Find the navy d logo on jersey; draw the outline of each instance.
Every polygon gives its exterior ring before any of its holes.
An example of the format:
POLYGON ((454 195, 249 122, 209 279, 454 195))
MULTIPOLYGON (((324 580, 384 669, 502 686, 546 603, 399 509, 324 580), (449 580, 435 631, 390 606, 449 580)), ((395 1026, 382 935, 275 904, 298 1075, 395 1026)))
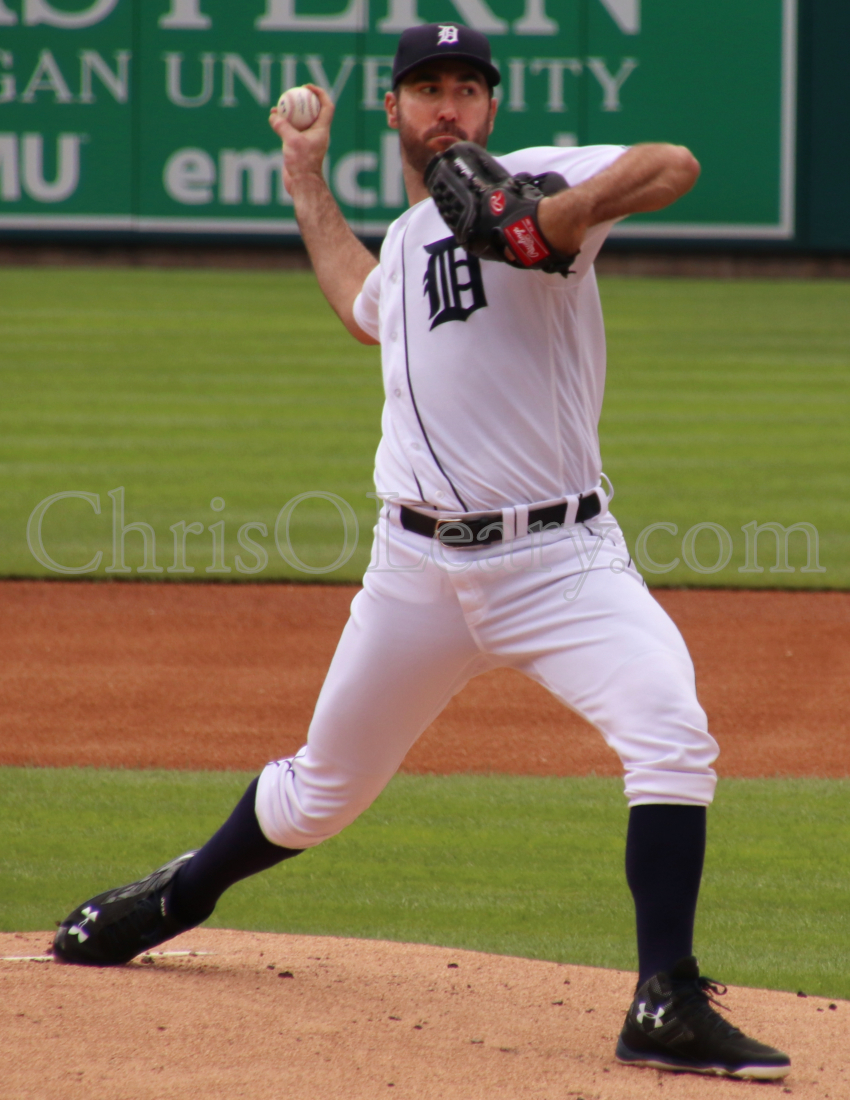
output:
POLYGON ((479 259, 467 254, 452 236, 425 246, 425 250, 430 256, 424 280, 424 293, 428 295, 432 331, 437 325, 450 321, 466 321, 473 311, 487 306, 479 259))

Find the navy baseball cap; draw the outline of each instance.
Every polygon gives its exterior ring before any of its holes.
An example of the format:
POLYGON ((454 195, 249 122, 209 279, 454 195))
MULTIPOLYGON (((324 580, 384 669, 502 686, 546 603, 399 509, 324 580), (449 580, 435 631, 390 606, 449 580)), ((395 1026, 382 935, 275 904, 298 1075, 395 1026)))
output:
POLYGON ((436 23, 410 27, 401 34, 393 64, 393 89, 409 73, 424 63, 443 58, 449 58, 468 62, 484 75, 490 88, 500 83, 500 74, 491 61, 491 51, 488 39, 481 33, 464 25, 452 23, 436 23))

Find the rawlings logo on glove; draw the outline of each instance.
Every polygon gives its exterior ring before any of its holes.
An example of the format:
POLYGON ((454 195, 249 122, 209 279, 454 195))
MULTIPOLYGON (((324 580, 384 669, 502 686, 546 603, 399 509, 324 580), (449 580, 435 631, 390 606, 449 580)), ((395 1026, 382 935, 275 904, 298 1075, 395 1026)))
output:
POLYGON ((483 259, 496 260, 525 269, 537 269, 567 276, 577 254, 567 255, 557 252, 544 237, 537 220, 537 207, 543 198, 565 189, 568 185, 562 176, 551 171, 535 178, 524 172, 512 177, 486 150, 471 142, 457 142, 430 162, 425 173, 425 182, 444 220, 461 246, 469 253, 483 259))
POLYGON ((503 229, 504 235, 510 243, 512 250, 525 266, 532 266, 551 254, 543 240, 542 235, 531 216, 526 216, 503 229))

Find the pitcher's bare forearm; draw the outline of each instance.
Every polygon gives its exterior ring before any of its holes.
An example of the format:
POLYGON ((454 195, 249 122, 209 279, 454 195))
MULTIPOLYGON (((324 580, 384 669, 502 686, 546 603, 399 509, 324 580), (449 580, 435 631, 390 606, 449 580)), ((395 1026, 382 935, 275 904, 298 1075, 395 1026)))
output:
POLYGON ((353 315, 353 305, 369 272, 377 265, 377 261, 357 239, 347 224, 324 179, 323 166, 328 150, 334 106, 326 90, 316 85, 306 85, 314 94, 320 103, 320 111, 313 123, 303 130, 298 130, 275 108, 270 112, 269 123, 283 141, 283 182, 294 203, 296 217, 320 286, 328 301, 350 333, 363 344, 378 343, 358 326, 353 315))
POLYGON ((346 222, 340 209, 322 177, 301 178, 294 181, 292 194, 296 217, 319 284, 328 301, 350 333, 363 343, 378 343, 360 329, 353 317, 353 304, 367 276, 377 264, 377 260, 356 237, 346 222))
POLYGON ((548 241, 560 251, 570 254, 579 251, 586 230, 595 225, 636 213, 658 210, 670 205, 692 188, 700 172, 699 163, 685 147, 666 144, 645 144, 631 147, 609 167, 584 183, 542 201, 538 209, 539 224, 548 241))

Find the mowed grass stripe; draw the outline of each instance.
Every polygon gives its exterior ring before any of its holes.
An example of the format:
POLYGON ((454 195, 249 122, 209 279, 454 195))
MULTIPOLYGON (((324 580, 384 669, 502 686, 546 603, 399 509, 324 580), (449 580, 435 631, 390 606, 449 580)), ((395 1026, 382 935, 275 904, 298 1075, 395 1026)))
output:
MULTIPOLYGON (((847 585, 849 511, 839 486, 847 480, 850 462, 846 447, 850 354, 850 284, 846 282, 784 281, 608 280, 601 282, 609 340, 609 386, 602 422, 603 453, 608 471, 620 491, 615 509, 632 544, 641 529, 660 520, 678 524, 680 537, 693 523, 712 522, 725 526, 733 537, 736 553, 720 573, 700 576, 683 567, 650 579, 652 584, 847 585), (819 530, 825 574, 738 574, 744 555, 743 525, 751 522, 812 523, 819 530)), ((675 540, 661 536, 658 558, 668 562, 680 551, 675 540)), ((716 542, 708 536, 701 557, 710 564, 716 554, 716 542)), ((792 558, 799 570, 805 552, 801 535, 792 558)), ((764 566, 775 564, 766 552, 764 566)))
MULTIPOLYGON (((211 923, 223 927, 422 942, 606 967, 634 968, 633 913, 622 870, 627 811, 619 780, 456 775, 443 777, 398 775, 373 806, 345 832, 316 849, 237 886, 223 898, 211 923)), ((695 943, 705 971, 729 982, 850 998, 850 877, 847 873, 849 780, 722 780, 709 819, 709 847, 695 943)), ((0 820, 5 843, 0 859, 0 929, 47 929, 87 896, 145 873, 184 849, 200 845, 226 817, 250 778, 249 774, 0 768, 0 820)))
MULTIPOLYGON (((45 574, 34 561, 23 538, 26 519, 37 500, 66 488, 100 492, 106 522, 62 501, 45 521, 45 540, 57 560, 80 565, 101 547, 109 552, 109 489, 126 485, 126 523, 144 519, 156 527, 160 564, 171 564, 171 524, 227 520, 229 563, 233 565, 236 529, 244 521, 266 522, 272 565, 262 579, 298 574, 277 556, 270 530, 285 501, 306 490, 332 491, 350 499, 365 527, 374 523, 375 505, 367 496, 382 404, 378 356, 350 340, 320 296, 312 276, 206 272, 63 271, 39 273, 14 270, 0 273, 0 331, 7 322, 14 331, 5 333, 5 373, 15 392, 14 419, 0 453, 10 488, 0 503, 0 538, 0 574, 45 574), (228 501, 224 514, 212 513, 208 503, 216 495, 228 501)), ((338 556, 339 520, 331 504, 321 502, 298 513, 307 534, 300 552, 315 565, 331 562, 338 556)), ((210 553, 210 535, 189 538, 189 556, 203 580, 210 553)), ((365 539, 349 567, 349 576, 359 576, 369 557, 365 539)), ((138 535, 127 538, 129 562, 140 565, 138 535)))
MULTIPOLYGON (((251 579, 316 579, 281 560, 270 532, 285 501, 307 491, 331 492, 349 500, 361 525, 360 544, 351 559, 324 580, 356 581, 368 562, 369 533, 375 517, 371 478, 382 399, 378 351, 353 343, 325 303, 310 272, 0 269, 0 369, 5 398, 0 431, 0 576, 46 575, 25 544, 25 521, 39 500, 66 489, 100 493, 101 517, 79 501, 61 501, 44 519, 45 540, 56 560, 75 566, 104 550, 101 574, 110 560, 110 489, 126 486, 126 523, 145 520, 157 529, 159 564, 172 564, 171 524, 226 520, 228 562, 233 564, 238 526, 252 520, 268 525, 269 567, 251 579), (209 511, 214 495, 227 500, 222 514, 209 511)), ((609 377, 601 430, 606 469, 618 490, 614 510, 631 542, 652 523, 675 523, 678 534, 652 536, 655 560, 681 562, 669 573, 647 575, 651 584, 841 587, 850 586, 850 514, 844 489, 850 477, 850 451, 846 446, 850 376, 850 283, 843 281, 745 281, 607 278, 600 281, 608 333, 609 377), (802 535, 792 535, 792 573, 772 573, 771 536, 762 540, 763 574, 743 573, 745 523, 814 524, 826 573, 800 573, 806 554, 802 535), (693 525, 708 522, 724 526, 733 538, 733 558, 717 573, 696 573, 681 557, 681 538, 693 525)), ((315 500, 301 507, 295 550, 302 561, 320 568, 336 560, 343 543, 339 517, 331 502, 315 500)), ((194 579, 209 579, 210 535, 187 541, 194 579)), ((700 562, 716 561, 717 541, 709 531, 697 545, 700 562)), ((141 539, 127 538, 127 559, 134 569, 141 564, 141 539)))

